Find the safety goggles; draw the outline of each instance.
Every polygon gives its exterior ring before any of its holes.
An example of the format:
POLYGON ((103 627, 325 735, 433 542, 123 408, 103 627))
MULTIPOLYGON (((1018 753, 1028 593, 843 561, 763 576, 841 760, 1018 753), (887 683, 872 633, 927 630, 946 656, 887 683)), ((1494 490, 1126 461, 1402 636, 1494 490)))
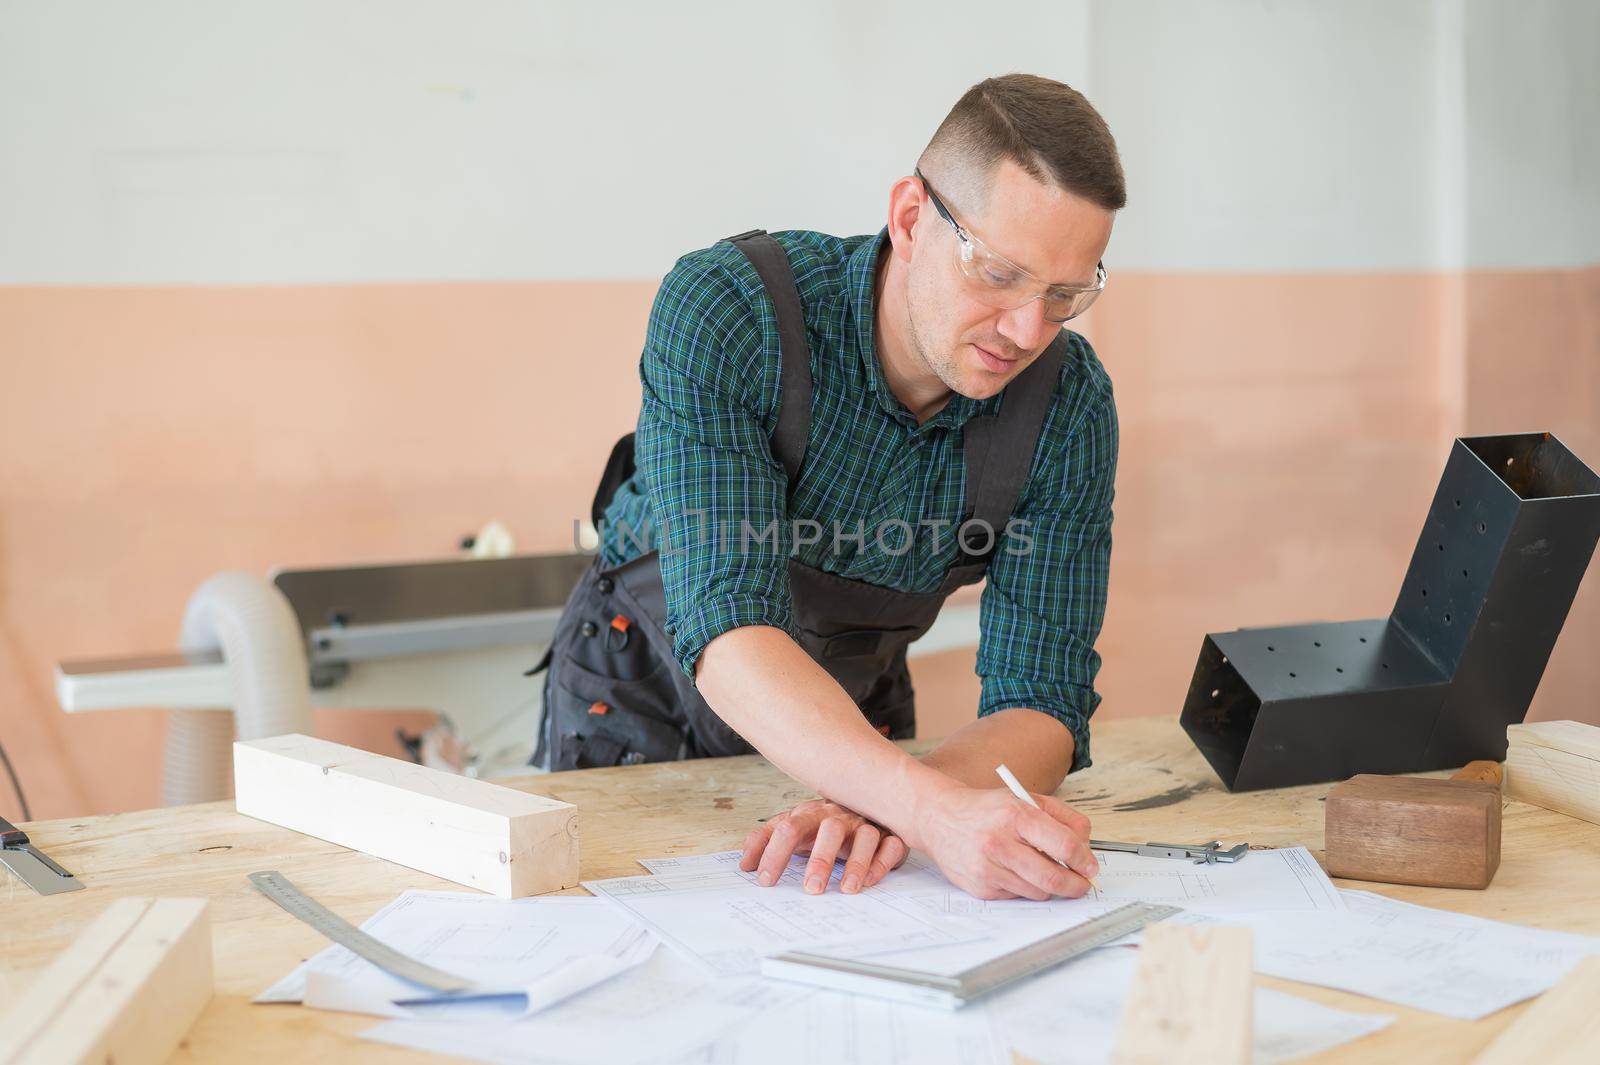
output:
POLYGON ((957 222, 918 167, 913 173, 923 184, 937 212, 953 229, 958 241, 957 267, 974 296, 993 307, 1008 310, 1018 309, 1037 299, 1045 302, 1045 320, 1058 324, 1074 318, 1087 310, 1105 287, 1108 275, 1102 262, 1097 264, 1095 283, 1087 287, 1055 285, 1042 281, 989 247, 979 238, 957 222))

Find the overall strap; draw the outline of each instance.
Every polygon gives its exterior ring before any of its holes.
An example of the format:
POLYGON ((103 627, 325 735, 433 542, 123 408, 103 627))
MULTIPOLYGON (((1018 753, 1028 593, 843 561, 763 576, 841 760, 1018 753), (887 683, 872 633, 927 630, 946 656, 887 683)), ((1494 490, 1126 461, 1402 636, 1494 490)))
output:
POLYGON ((981 527, 971 530, 971 540, 981 548, 987 540, 987 551, 973 551, 963 542, 962 550, 972 562, 992 552, 1015 508, 1030 471, 1046 415, 1054 395, 1068 344, 1063 331, 1030 366, 1005 388, 998 413, 970 418, 964 426, 963 435, 968 507, 964 520, 981 519, 994 534, 991 540, 981 527))
POLYGON ((785 468, 791 490, 798 482, 809 440, 812 402, 812 383, 809 348, 800 296, 787 255, 781 245, 764 230, 755 229, 726 238, 748 259, 759 275, 773 305, 779 337, 781 358, 779 419, 771 440, 773 452, 785 468))

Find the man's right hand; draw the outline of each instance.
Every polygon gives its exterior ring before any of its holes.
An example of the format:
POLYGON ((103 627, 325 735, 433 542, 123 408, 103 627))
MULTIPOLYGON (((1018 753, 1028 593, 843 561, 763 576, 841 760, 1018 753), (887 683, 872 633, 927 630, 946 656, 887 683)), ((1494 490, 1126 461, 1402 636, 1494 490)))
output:
POLYGON ((953 884, 979 899, 1022 897, 1043 901, 1053 896, 1080 897, 1089 890, 1088 879, 1098 874, 1099 866, 1089 846, 1090 819, 1050 795, 1035 795, 1041 809, 1033 809, 1004 789, 984 789, 960 786, 943 791, 920 811, 916 841, 953 884))

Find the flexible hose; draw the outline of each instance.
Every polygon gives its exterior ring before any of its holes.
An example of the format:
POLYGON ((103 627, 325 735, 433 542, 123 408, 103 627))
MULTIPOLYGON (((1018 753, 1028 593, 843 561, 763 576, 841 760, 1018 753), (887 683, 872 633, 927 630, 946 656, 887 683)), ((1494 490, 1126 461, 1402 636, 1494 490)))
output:
POLYGON ((243 572, 223 572, 208 579, 195 591, 187 606, 179 644, 185 652, 220 651, 227 666, 233 698, 233 710, 175 710, 170 713, 163 776, 163 805, 174 805, 231 798, 232 741, 297 732, 311 733, 309 677, 304 643, 294 613, 281 592, 262 578, 243 572))

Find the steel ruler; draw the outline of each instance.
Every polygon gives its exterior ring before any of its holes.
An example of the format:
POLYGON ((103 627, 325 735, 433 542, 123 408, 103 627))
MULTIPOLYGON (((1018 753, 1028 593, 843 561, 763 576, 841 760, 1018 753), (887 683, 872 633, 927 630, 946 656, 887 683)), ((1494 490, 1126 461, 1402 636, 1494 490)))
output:
POLYGON ((847 990, 919 1004, 955 1009, 989 993, 1052 968, 1112 942, 1132 932, 1181 912, 1178 907, 1136 901, 1116 908, 1086 922, 952 975, 947 975, 803 952, 787 952, 762 959, 763 975, 840 990, 847 990))
POLYGON ((406 981, 443 993, 471 991, 475 986, 470 980, 435 968, 395 950, 345 920, 302 892, 282 872, 262 871, 249 874, 249 879, 256 888, 285 910, 323 935, 383 970, 406 981))

